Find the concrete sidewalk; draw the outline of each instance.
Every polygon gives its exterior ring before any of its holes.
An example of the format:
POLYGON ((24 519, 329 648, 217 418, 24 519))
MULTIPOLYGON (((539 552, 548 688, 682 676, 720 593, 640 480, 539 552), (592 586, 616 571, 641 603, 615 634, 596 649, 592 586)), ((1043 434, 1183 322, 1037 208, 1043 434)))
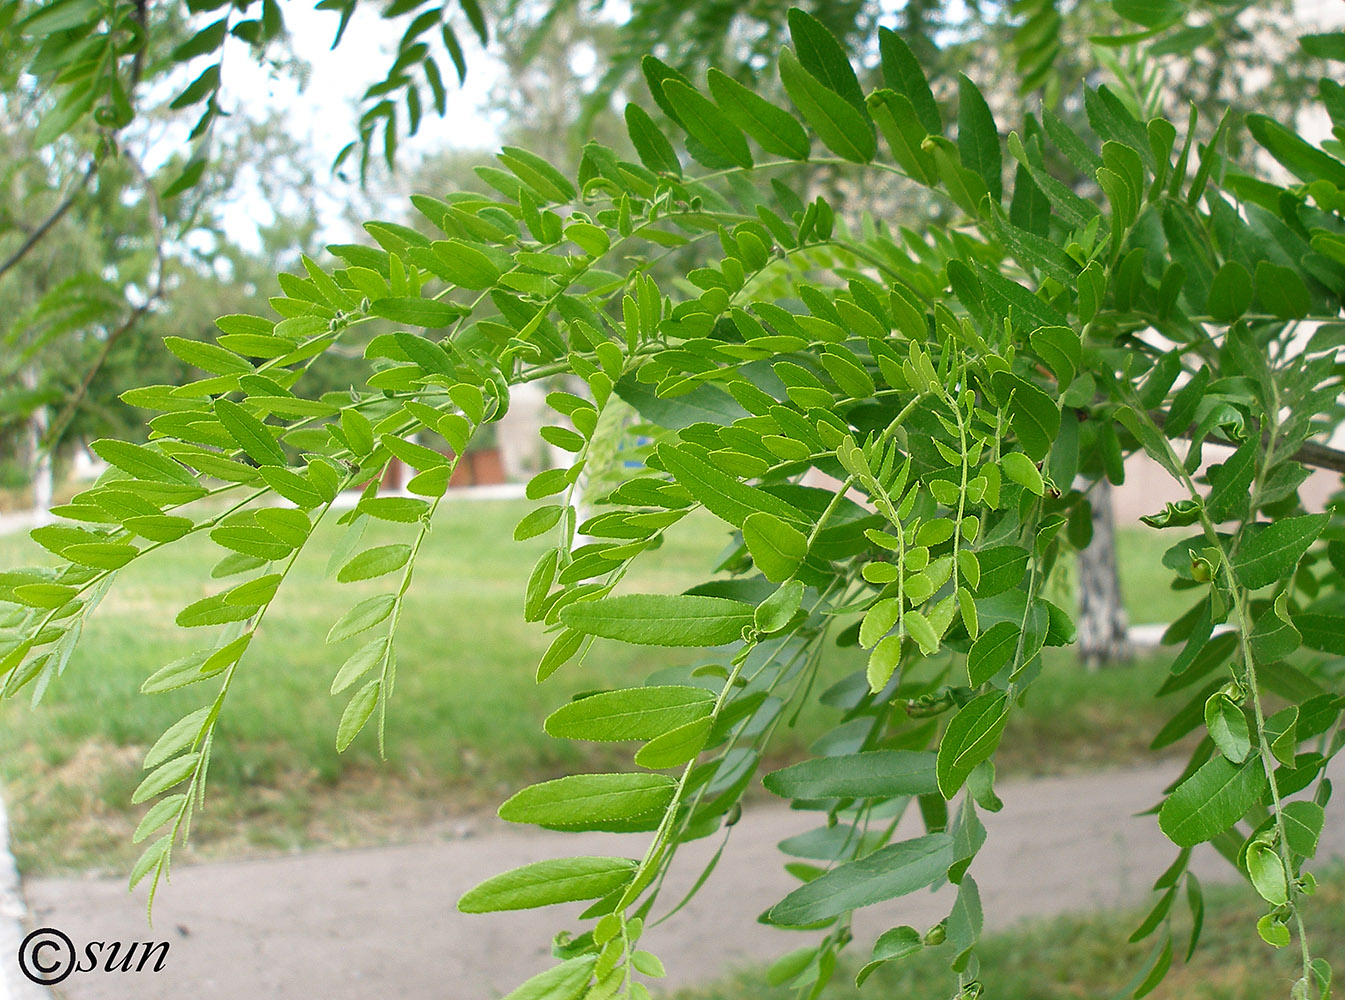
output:
MULTIPOLYGON (((161 973, 75 973, 59 988, 72 1000, 192 997, 196 1000, 251 998, 354 1000, 375 993, 410 999, 499 997, 551 962, 548 947, 552 933, 574 924, 580 905, 484 916, 459 914, 454 905, 459 894, 488 875, 546 857, 594 854, 641 855, 648 835, 556 834, 499 825, 467 839, 182 867, 159 892, 153 929, 146 926, 143 893, 127 894, 124 879, 34 879, 25 886, 33 925, 58 927, 76 941, 169 941, 172 947, 161 973)), ((1144 902, 1153 881, 1176 854, 1150 816, 1135 816, 1155 803, 1180 768, 1169 764, 1140 770, 1004 783, 999 790, 1006 806, 1000 814, 982 814, 990 836, 971 870, 980 887, 988 930, 1022 918, 1144 902)), ((818 826, 818 815, 771 806, 748 811, 736 827, 719 867, 691 905, 647 934, 642 944, 665 960, 671 986, 716 978, 738 964, 764 961, 816 938, 812 933, 785 932, 758 925, 754 919, 796 884, 783 870, 778 840, 818 826)), ((887 927, 906 922, 922 930, 946 915, 952 896, 944 891, 916 894, 863 911, 856 920, 857 952, 887 927)), ((719 843, 717 837, 689 845, 681 852, 663 898, 665 911, 690 886, 719 843)), ((1230 881, 1238 877, 1212 850, 1201 848, 1191 865, 1205 882, 1230 881)), ((1345 855, 1345 824, 1329 824, 1318 857, 1345 855)), ((901 835, 918 834, 918 819, 912 814, 901 835)))

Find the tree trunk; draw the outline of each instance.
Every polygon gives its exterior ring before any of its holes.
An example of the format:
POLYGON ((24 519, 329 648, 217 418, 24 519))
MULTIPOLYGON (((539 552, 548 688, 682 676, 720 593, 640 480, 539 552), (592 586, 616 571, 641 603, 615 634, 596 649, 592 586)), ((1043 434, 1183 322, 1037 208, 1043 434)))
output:
POLYGON ((1104 477, 1092 491, 1092 537, 1089 545, 1080 553, 1077 560, 1079 596, 1078 645, 1080 660, 1090 671, 1111 664, 1128 662, 1130 654, 1127 638, 1127 624, 1117 569, 1111 484, 1104 477))
MULTIPOLYGON (((51 449, 43 447, 42 443, 47 433, 49 422, 48 408, 44 405, 35 408, 29 417, 26 430, 26 458, 29 464, 32 502, 32 514, 34 525, 39 526, 49 523, 52 519, 50 512, 53 495, 53 467, 51 449)), ((30 367, 23 370, 22 379, 26 389, 35 389, 38 383, 37 372, 30 367)))

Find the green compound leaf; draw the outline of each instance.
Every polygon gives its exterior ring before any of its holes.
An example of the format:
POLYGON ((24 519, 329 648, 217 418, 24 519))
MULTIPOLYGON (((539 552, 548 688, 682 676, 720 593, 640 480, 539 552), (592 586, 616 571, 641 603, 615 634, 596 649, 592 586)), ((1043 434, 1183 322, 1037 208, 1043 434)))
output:
POLYGON ((708 713, 702 717, 678 727, 652 739, 633 756, 637 765, 655 770, 679 766, 695 758, 705 746, 708 740, 714 720, 708 713))
POLYGON ((743 133, 720 108, 693 88, 673 79, 663 81, 663 92, 676 110, 681 123, 688 133, 718 157, 744 168, 751 168, 753 160, 743 133))
POLYGON ((195 486, 196 480, 189 470, 167 456, 147 446, 110 439, 99 439, 89 447, 98 457, 138 479, 195 486))
POLYGON ((1246 760, 1251 748, 1249 727, 1243 710, 1222 692, 1217 692, 1207 700, 1205 707, 1205 722, 1211 738, 1222 755, 1233 763, 1239 764, 1246 760))
POLYGON ((959 74, 959 114, 958 147, 962 164, 982 178, 992 199, 998 203, 1002 197, 1002 156, 997 129, 990 109, 977 86, 963 74, 959 74))
POLYGON ((842 158, 859 163, 868 163, 876 153, 876 140, 868 118, 852 104, 820 81, 802 65, 791 50, 783 49, 779 61, 780 76, 787 93, 806 121, 827 147, 842 158))
POLYGON ((636 152, 644 166, 657 173, 668 173, 682 177, 681 165, 671 144, 646 111, 633 103, 626 106, 625 117, 628 133, 636 152))
POLYGON ((793 799, 851 798, 886 798, 899 796, 932 794, 938 791, 934 751, 876 750, 830 757, 816 758, 769 773, 763 779, 763 785, 774 794, 793 799))
POLYGON ((668 470, 707 510, 736 527, 741 527, 751 513, 761 511, 798 524, 807 523, 803 513, 788 503, 761 489, 743 483, 695 457, 690 452, 667 445, 658 447, 658 458, 668 470))
POLYGON ((1252 536, 1242 545, 1233 561, 1233 568, 1238 581, 1249 590, 1256 590, 1288 576, 1326 525, 1328 518, 1327 514, 1314 514, 1280 519, 1270 524, 1252 536))
POLYGON ((249 458, 261 465, 286 466, 286 460, 282 449, 266 425, 240 405, 229 400, 221 398, 216 400, 214 405, 215 415, 228 433, 249 458))
POLYGON ((555 737, 601 741, 650 740, 708 715, 715 696, 704 688, 669 685, 626 689, 598 693, 564 705, 551 714, 544 723, 545 732, 555 737))
POLYGON ((949 723, 938 748, 937 773, 939 790, 945 799, 951 799, 964 783, 976 765, 991 756, 999 741, 1008 718, 1008 701, 1005 692, 994 691, 982 694, 962 707, 949 723))
POLYGON ((744 541, 757 567, 768 580, 778 583, 784 582, 793 576, 807 553, 807 540, 803 533, 773 514, 759 511, 748 516, 742 526, 744 541))
POLYGON ((700 647, 717 646, 740 638, 743 628, 753 623, 754 611, 752 605, 730 599, 695 595, 622 595, 568 605, 560 611, 560 619, 568 627, 583 633, 639 645, 700 647))
POLYGON ((765 151, 797 160, 807 159, 811 143, 806 131, 790 113, 770 102, 717 69, 712 68, 708 70, 707 79, 712 95, 725 116, 757 142, 765 151))
POLYGON ((601 773, 574 775, 532 785, 518 792, 499 807, 498 814, 504 820, 556 828, 598 830, 652 817, 651 827, 672 800, 676 783, 671 777, 657 774, 631 773, 601 773))
POLYGON ((597 959, 595 955, 589 954, 570 959, 529 979, 506 996, 502 1000, 576 1000, 587 991, 597 959))
POLYGON ((1018 645, 1021 629, 1015 622, 1000 621, 988 628, 976 639, 968 653, 967 664, 970 685, 975 688, 987 682, 1012 660, 1018 645))
POLYGON ((589 856, 552 859, 525 865, 487 879, 461 896, 457 904, 458 910, 467 914, 527 909, 580 900, 599 899, 624 887, 634 874, 638 864, 628 859, 589 856))
POLYGON ((773 923, 786 926, 802 926, 831 918, 848 911, 911 893, 932 884, 943 876, 954 860, 952 839, 947 833, 935 833, 884 847, 861 859, 840 865, 792 892, 768 911, 767 918, 773 923))
POLYGON ((359 733, 370 718, 378 702, 381 685, 379 679, 370 681, 353 696, 348 703, 338 724, 336 742, 337 751, 344 751, 359 733))
POLYGON ((1165 801, 1159 813, 1159 826, 1171 841, 1179 847, 1190 847, 1209 840, 1230 827, 1260 800, 1266 781, 1261 761, 1255 757, 1238 766, 1220 756, 1209 761, 1177 787, 1165 801))

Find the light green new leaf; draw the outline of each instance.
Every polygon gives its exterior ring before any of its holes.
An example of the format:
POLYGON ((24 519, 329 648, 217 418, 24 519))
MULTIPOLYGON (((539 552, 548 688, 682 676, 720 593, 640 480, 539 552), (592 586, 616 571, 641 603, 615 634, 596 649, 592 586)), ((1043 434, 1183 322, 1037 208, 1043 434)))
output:
POLYGON ((207 706, 187 715, 166 730, 147 753, 143 765, 145 769, 153 769, 167 760, 174 754, 192 744, 200 731, 202 725, 211 712, 211 707, 207 706))
POLYGON ((395 571, 405 565, 411 554, 411 545, 397 543, 373 547, 357 554, 342 566, 337 574, 337 581, 344 583, 375 578, 395 571))
POLYGON ((913 927, 903 925, 885 931, 875 942, 870 961, 864 965, 856 977, 856 987, 861 987, 866 979, 883 964, 892 961, 896 961, 922 950, 924 946, 921 934, 913 927))
POLYGON ((945 799, 951 799, 964 783, 974 767, 991 755, 997 746, 1008 718, 1008 700, 1005 692, 991 691, 979 696, 962 707, 948 724, 938 747, 937 768, 939 790, 945 799))
POLYGON ((587 991, 597 959, 597 955, 589 954, 570 959, 531 978, 507 995, 503 1000, 576 1000, 587 991))
POLYGON ((934 751, 875 750, 851 754, 811 759, 767 774, 762 780, 768 790, 782 797, 796 799, 851 798, 886 798, 899 796, 932 794, 938 791, 935 767, 936 757, 934 751))
POLYGON ((514 540, 522 541, 544 533, 556 525, 560 520, 566 509, 565 505, 556 504, 537 507, 522 518, 514 530, 514 540))
POLYGON ((805 588, 801 581, 793 580, 783 585, 757 607, 754 616, 754 626, 761 633, 770 634, 785 628, 800 608, 805 588))
POLYGON ((282 466, 266 465, 261 468, 259 473, 264 482, 281 496, 305 510, 310 510, 321 505, 324 499, 314 488, 311 482, 302 475, 282 466))
POLYGON ((527 150, 514 146, 504 146, 497 156, 506 167, 537 193, 554 202, 563 203, 573 200, 576 194, 573 183, 543 158, 527 150))
POLYGON ((84 543, 70 545, 61 550, 60 554, 72 562, 101 569, 119 569, 131 561, 140 553, 135 546, 125 543, 84 543))
POLYGON ((1283 862, 1276 850, 1271 844, 1261 841, 1254 841, 1247 849, 1245 860, 1246 867, 1249 877, 1258 893, 1273 906, 1283 905, 1288 899, 1288 882, 1283 862))
POLYGON ((332 644, 342 641, 372 627, 387 618, 395 603, 395 597, 389 593, 368 598, 351 608, 334 623, 326 638, 327 643, 332 644))
POLYGON ((640 645, 701 647, 722 645, 740 638, 743 628, 753 624, 754 607, 743 602, 723 598, 695 595, 623 595, 572 604, 560 610, 560 619, 568 627, 583 633, 640 645))
POLYGON ((479 913, 526 909, 567 902, 601 898, 627 885, 638 865, 629 859, 589 856, 551 859, 522 866, 487 879, 462 895, 456 904, 460 912, 479 913))
POLYGON ((1038 496, 1045 496, 1045 482, 1035 462, 1022 452, 1008 452, 1001 456, 1000 464, 1009 479, 1038 496))
POLYGON ((190 752, 182 755, 159 766, 145 778, 132 794, 131 803, 137 804, 153 797, 184 780, 192 774, 200 757, 200 752, 190 752))
POLYGON ((798 160, 806 159, 810 150, 810 140, 806 131, 793 116, 715 68, 710 68, 706 77, 714 99, 727 117, 768 152, 798 160))
POLYGON ((673 79, 663 81, 664 94, 677 111, 679 120, 690 136, 696 139, 718 157, 744 168, 751 168, 753 160, 743 133, 720 108, 693 88, 673 79))
POLYGON ((186 797, 186 793, 176 793, 159 800, 147 810, 137 827, 132 838, 132 843, 140 843, 150 834, 161 827, 170 820, 176 818, 186 797))
POLYGON ((807 540, 803 533, 773 514, 759 511, 749 515, 744 521, 742 528, 744 541, 757 567, 769 581, 781 583, 793 576, 807 553, 807 540))
POLYGON ((768 911, 767 918, 773 923, 788 926, 799 926, 827 919, 848 911, 907 894, 930 885, 942 877, 953 860, 953 840, 947 833, 935 833, 885 847, 861 859, 843 864, 793 891, 768 911))
POLYGON ((649 740, 708 715, 715 700, 712 692, 700 687, 665 685, 601 692, 564 705, 549 716, 544 723, 545 731, 554 737, 600 741, 649 740))
POLYGON ((637 765, 655 770, 679 766, 693 760, 704 747, 709 737, 714 721, 707 713, 705 716, 671 730, 651 740, 634 755, 634 760, 637 765))
POLYGON ((132 868, 129 877, 129 887, 133 889, 137 884, 145 878, 152 869, 163 861, 168 852, 174 838, 174 833, 170 832, 160 838, 143 852, 132 868))
POLYGON ((221 593, 194 602, 181 610, 175 618, 175 622, 179 627, 188 628, 208 626, 248 620, 259 610, 259 606, 230 603, 227 599, 227 593, 221 593))
POLYGON ((1266 782, 1264 770, 1258 757, 1237 766, 1221 756, 1210 760, 1174 790, 1164 802, 1159 814, 1159 826, 1172 842, 1180 847, 1190 847, 1209 840, 1230 827, 1260 800, 1266 782))
POLYGON ((345 662, 334 677, 330 690, 334 696, 347 688, 381 661, 388 650, 389 640, 387 636, 380 636, 356 650, 345 662))
POLYGON ((663 812, 673 798, 676 782, 666 775, 639 773, 602 773, 573 775, 527 786, 499 806, 498 815, 506 821, 575 829, 597 829, 663 812))
POLYGON ((839 156, 853 162, 866 163, 872 160, 876 152, 876 141, 868 118, 851 103, 826 86, 802 66, 791 50, 783 49, 780 56, 779 67, 781 79, 791 100, 825 145, 839 156))

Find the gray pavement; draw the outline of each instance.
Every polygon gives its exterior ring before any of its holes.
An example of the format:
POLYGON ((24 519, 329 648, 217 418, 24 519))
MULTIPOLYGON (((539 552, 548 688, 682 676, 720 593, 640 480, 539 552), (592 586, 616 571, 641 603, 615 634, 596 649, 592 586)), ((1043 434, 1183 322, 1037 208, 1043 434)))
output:
MULTIPOLYGON (((59 927, 76 941, 170 941, 171 950, 160 973, 75 973, 60 988, 72 1000, 263 998, 352 1000, 376 994, 414 999, 499 997, 550 962, 548 941, 557 930, 573 926, 579 905, 492 915, 462 915, 453 906, 459 894, 486 876, 544 857, 593 854, 641 855, 647 835, 555 834, 491 823, 473 836, 386 848, 324 852, 181 867, 159 893, 152 930, 146 924, 143 893, 128 894, 123 878, 33 879, 25 887, 33 925, 59 927)), ((1143 903, 1154 879, 1177 853, 1157 829, 1154 817, 1135 815, 1153 805, 1180 768, 1171 763, 1145 769, 1005 783, 998 789, 1006 807, 998 814, 982 814, 990 836, 971 870, 980 887, 988 930, 1028 917, 1143 903)), ((755 918, 796 884, 783 871, 777 841, 818 825, 818 816, 767 805, 745 812, 717 870, 692 904, 647 934, 643 944, 664 959, 671 986, 712 979, 738 965, 771 959, 814 938, 812 932, 784 932, 759 925, 755 918)), ((945 916, 952 899, 946 888, 874 906, 856 917, 857 948, 865 948, 885 928, 905 922, 923 929, 945 916)), ((664 897, 671 904, 690 884, 718 845, 717 836, 685 847, 664 897)), ((1205 881, 1229 881, 1238 877, 1222 859, 1205 848, 1197 850, 1191 866, 1205 881)), ((1345 824, 1329 824, 1319 856, 1345 854, 1345 824)), ((919 832, 913 814, 904 835, 919 832)))

